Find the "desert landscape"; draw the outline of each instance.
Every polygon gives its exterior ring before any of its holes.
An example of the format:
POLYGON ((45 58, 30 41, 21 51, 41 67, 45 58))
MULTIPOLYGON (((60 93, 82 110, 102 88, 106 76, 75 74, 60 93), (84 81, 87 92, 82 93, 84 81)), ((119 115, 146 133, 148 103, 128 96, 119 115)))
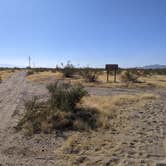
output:
POLYGON ((136 70, 132 69, 128 71, 124 69, 118 73, 116 83, 113 82, 113 74, 110 75, 110 81, 106 83, 106 74, 104 69, 100 71, 91 68, 75 69, 68 66, 63 69, 25 69, 1 70, 0 99, 0 165, 18 165, 37 166, 46 165, 51 166, 56 165, 60 166, 67 165, 77 165, 130 166, 156 166, 156 164, 166 158, 166 149, 165 145, 166 141, 165 121, 166 115, 166 77, 163 70, 136 70), (73 99, 77 103, 73 106, 65 105, 66 98, 61 94, 67 91, 66 96, 72 98, 72 93, 78 94, 78 99, 73 99), (56 105, 59 100, 63 101, 62 105, 56 105), (69 85, 72 90, 67 90, 69 85), (55 105, 51 105, 52 101, 55 105))
POLYGON ((166 166, 166 18, 166 0, 0 0, 0 7, 0 166, 166 166))

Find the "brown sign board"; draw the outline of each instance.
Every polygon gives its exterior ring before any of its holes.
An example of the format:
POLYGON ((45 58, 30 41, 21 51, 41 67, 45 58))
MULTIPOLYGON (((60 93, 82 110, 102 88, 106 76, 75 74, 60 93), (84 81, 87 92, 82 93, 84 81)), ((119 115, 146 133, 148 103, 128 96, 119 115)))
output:
POLYGON ((107 83, 109 80, 109 74, 110 70, 114 70, 114 82, 116 82, 116 73, 118 69, 118 64, 106 64, 105 69, 106 67, 107 73, 107 83))
POLYGON ((118 69, 118 64, 106 64, 105 68, 107 69, 105 70, 114 70, 118 69))

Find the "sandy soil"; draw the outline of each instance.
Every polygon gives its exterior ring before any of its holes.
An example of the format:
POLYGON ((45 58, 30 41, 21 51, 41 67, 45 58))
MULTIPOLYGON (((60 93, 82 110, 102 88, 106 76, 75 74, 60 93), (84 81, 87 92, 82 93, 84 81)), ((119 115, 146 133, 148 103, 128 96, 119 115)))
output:
MULTIPOLYGON (((1 84, 0 85, 0 161, 0 165, 4 166, 8 165, 13 166, 25 165, 30 166, 51 166, 56 165, 60 166, 67 165, 87 165, 120 166, 151 166, 155 165, 156 161, 166 158, 166 111, 166 89, 152 89, 142 90, 142 92, 146 91, 155 93, 160 97, 153 101, 148 101, 141 109, 134 106, 129 108, 125 104, 122 109, 118 110, 119 115, 115 122, 113 118, 110 123, 111 127, 110 130, 95 131, 89 132, 70 132, 62 133, 56 132, 48 135, 40 134, 34 136, 30 138, 25 137, 22 132, 16 132, 14 127, 24 110, 23 104, 25 99, 30 98, 35 95, 39 95, 43 99, 47 97, 48 93, 45 87, 39 84, 31 84, 26 82, 26 71, 15 73, 1 84), (64 153, 62 149, 67 140, 75 134, 81 135, 73 146, 76 147, 86 141, 89 143, 89 147, 78 149, 75 151, 68 151, 64 153)), ((90 88, 86 89, 91 93, 89 94, 98 95, 132 94, 141 93, 140 89, 128 89, 90 88)))

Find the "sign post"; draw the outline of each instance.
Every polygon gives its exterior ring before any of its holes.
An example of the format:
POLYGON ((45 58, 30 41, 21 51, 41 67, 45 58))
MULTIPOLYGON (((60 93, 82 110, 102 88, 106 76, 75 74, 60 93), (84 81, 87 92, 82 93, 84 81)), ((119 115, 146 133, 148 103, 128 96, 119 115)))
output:
POLYGON ((118 64, 106 64, 105 69, 106 67, 107 73, 107 83, 109 80, 109 76, 110 70, 114 70, 114 82, 116 82, 116 76, 118 68, 118 64))
POLYGON ((107 84, 109 80, 109 70, 107 70, 107 84))

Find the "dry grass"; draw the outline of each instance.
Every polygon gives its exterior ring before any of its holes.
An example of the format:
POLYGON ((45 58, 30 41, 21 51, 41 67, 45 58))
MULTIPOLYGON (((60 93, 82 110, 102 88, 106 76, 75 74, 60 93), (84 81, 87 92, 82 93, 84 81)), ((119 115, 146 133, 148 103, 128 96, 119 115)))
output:
POLYGON ((87 83, 83 82, 84 86, 98 87, 102 87, 117 88, 121 88, 125 87, 130 88, 144 88, 153 87, 162 88, 166 88, 166 76, 162 75, 154 75, 146 77, 144 76, 139 77, 138 81, 141 81, 137 83, 125 83, 120 80, 120 75, 117 75, 117 79, 116 83, 112 82, 114 81, 114 76, 110 75, 109 78, 109 83, 106 82, 106 73, 102 73, 99 77, 98 82, 94 83, 87 83))
POLYGON ((54 73, 50 71, 46 71, 44 72, 38 72, 28 76, 27 77, 28 80, 34 82, 46 82, 50 80, 51 79, 62 79, 63 78, 63 74, 59 72, 54 73))
POLYGON ((144 84, 150 85, 156 87, 166 88, 166 76, 164 75, 151 75, 153 76, 145 77, 141 77, 140 80, 144 82, 146 83, 144 84))
POLYGON ((143 103, 153 100, 157 98, 154 94, 148 93, 144 93, 142 94, 138 94, 134 96, 130 95, 126 95, 108 96, 93 96, 85 97, 82 101, 82 105, 95 108, 100 111, 100 115, 105 115, 106 117, 110 117, 107 122, 110 122, 110 130, 99 129, 99 131, 77 132, 71 133, 61 146, 57 150, 56 148, 54 152, 58 157, 63 158, 62 164, 66 161, 72 165, 79 165, 82 163, 85 165, 90 165, 93 163, 89 163, 89 156, 92 160, 96 160, 100 161, 100 157, 102 159, 107 156, 112 156, 116 150, 119 150, 119 146, 122 150, 124 146, 125 148, 125 144, 120 144, 113 136, 112 132, 116 132, 118 131, 123 132, 127 134, 130 127, 130 121, 129 119, 131 111, 136 110, 132 108, 136 108, 140 107, 143 108, 143 103))
POLYGON ((31 75, 27 76, 28 81, 38 83, 45 83, 54 82, 56 80, 62 80, 67 83, 75 84, 79 84, 83 82, 83 79, 79 78, 66 78, 62 75, 64 74, 60 72, 54 72, 54 73, 50 71, 46 71, 44 72, 37 72, 31 75))
POLYGON ((156 99, 158 96, 155 95, 150 93, 141 93, 143 94, 131 95, 124 95, 106 96, 88 96, 83 98, 81 102, 82 107, 85 107, 94 109, 98 111, 100 116, 99 117, 99 121, 101 127, 102 125, 102 128, 106 129, 110 127, 110 119, 117 117, 119 112, 117 111, 119 110, 125 106, 127 109, 133 106, 134 105, 135 107, 142 108, 147 101, 156 99))
POLYGON ((83 98, 82 103, 85 106, 91 107, 96 109, 108 116, 110 116, 119 108, 125 104, 134 104, 132 103, 139 105, 147 100, 152 99, 156 99, 157 97, 156 95, 149 93, 142 93, 144 94, 130 95, 125 95, 107 96, 90 96, 83 98))
POLYGON ((66 154, 74 154, 78 153, 82 150, 86 150, 92 148, 96 148, 96 150, 99 145, 101 147, 103 143, 108 141, 114 143, 112 142, 116 143, 114 142, 116 141, 111 138, 103 137, 103 132, 100 132, 100 136, 99 134, 98 137, 95 138, 95 135, 98 133, 94 131, 90 131, 92 132, 83 132, 85 133, 76 132, 74 133, 70 136, 68 138, 63 145, 59 150, 66 154), (88 134, 92 134, 90 135, 94 138, 92 140, 91 137, 87 137, 87 139, 84 139, 86 134, 86 137, 88 134), (104 142, 103 140, 104 138, 104 142))
POLYGON ((67 78, 63 77, 63 74, 59 72, 54 73, 50 71, 45 71, 47 72, 39 72, 34 74, 27 77, 29 81, 36 82, 44 83, 49 81, 53 79, 61 79, 69 81, 72 83, 81 83, 85 86, 98 87, 102 87, 117 88, 121 88, 125 87, 132 88, 141 88, 154 87, 165 88, 166 86, 166 76, 162 75, 160 75, 144 76, 139 77, 138 81, 141 81, 137 83, 126 83, 121 81, 121 74, 117 75, 117 80, 115 84, 114 81, 114 76, 112 75, 109 76, 109 81, 107 84, 106 79, 107 77, 106 72, 101 72, 103 73, 99 74, 97 82, 87 83, 81 76, 77 78, 67 78))
POLYGON ((83 165, 90 165, 92 164, 88 163, 88 157, 86 156, 90 156, 95 159, 95 158, 99 159, 99 155, 100 157, 104 156, 103 157, 108 155, 109 156, 113 154, 113 146, 116 146, 117 144, 116 140, 111 137, 110 136, 110 135, 105 132, 96 132, 92 131, 87 133, 87 132, 82 133, 76 132, 78 133, 74 133, 70 136, 68 138, 60 148, 56 149, 55 150, 54 152, 58 157, 63 158, 62 164, 63 162, 64 164, 66 160, 67 161, 69 165, 81 165, 83 162, 83 165), (96 151, 95 152, 95 153, 92 152, 96 151))
POLYGON ((125 87, 134 88, 138 87, 139 88, 154 87, 165 88, 166 86, 166 76, 164 75, 154 75, 146 77, 147 76, 142 76, 138 78, 138 81, 140 81, 140 83, 133 83, 127 84, 121 81, 121 76, 119 73, 117 76, 116 83, 114 83, 114 76, 112 75, 109 76, 109 83, 106 82, 107 75, 106 72, 102 72, 99 76, 98 78, 98 82, 96 83, 82 83, 87 86, 102 87, 108 87, 112 88, 117 87, 125 87))
POLYGON ((2 70, 4 71, 0 71, 0 76, 2 80, 6 79, 12 75, 13 73, 13 71, 11 70, 2 70))

